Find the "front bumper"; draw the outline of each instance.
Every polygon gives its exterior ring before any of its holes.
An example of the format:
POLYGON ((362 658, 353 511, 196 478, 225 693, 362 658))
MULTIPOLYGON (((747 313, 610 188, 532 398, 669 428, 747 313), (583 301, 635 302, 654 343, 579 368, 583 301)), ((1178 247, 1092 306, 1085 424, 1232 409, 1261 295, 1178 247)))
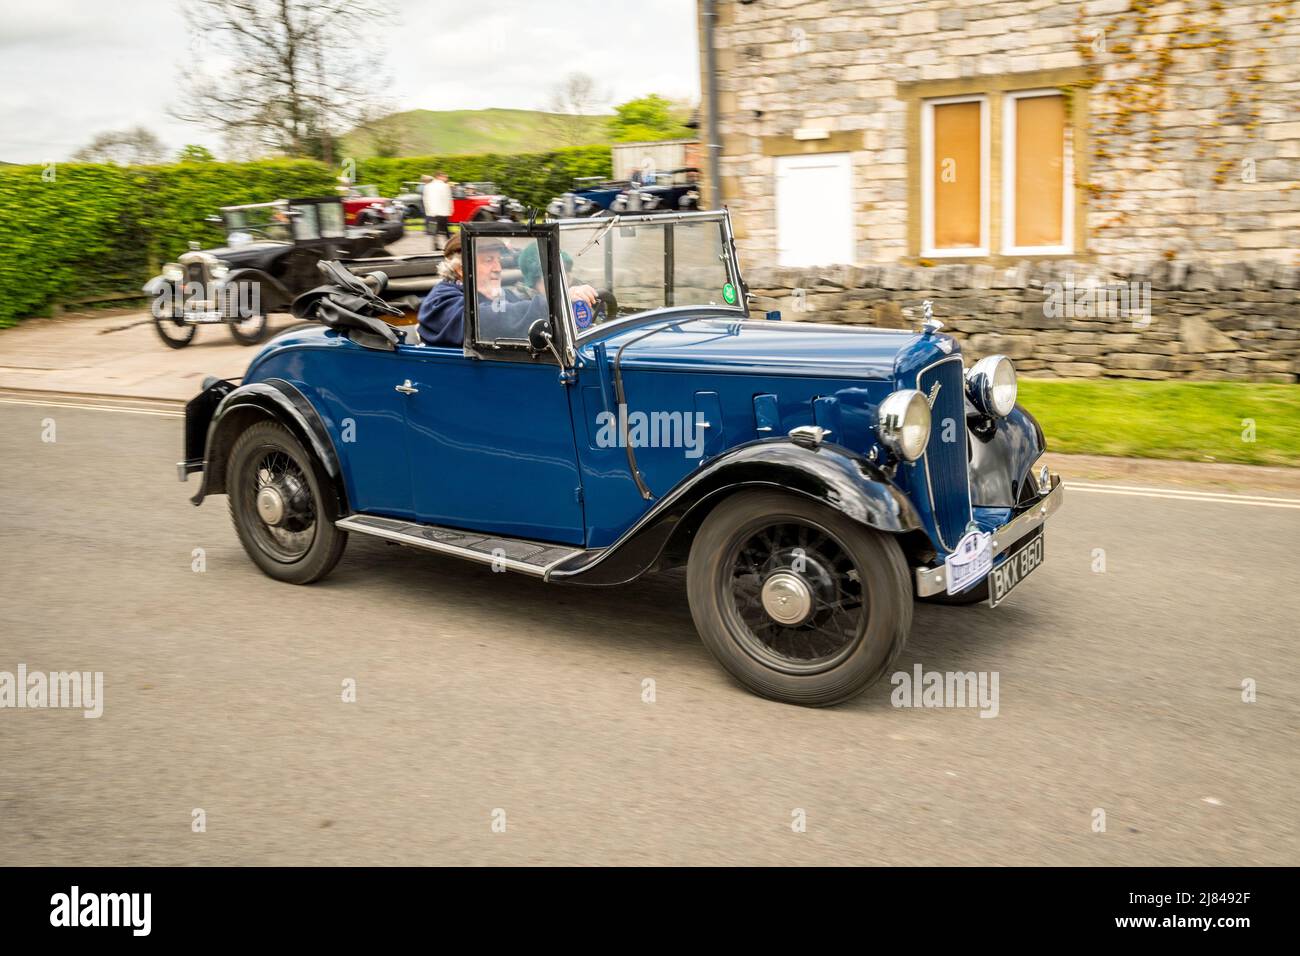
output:
MULTIPOLYGON (((1059 476, 1053 475, 1051 490, 1030 508, 993 532, 992 548, 994 562, 1024 538, 1044 525, 1048 517, 1060 508, 1063 498, 1064 490, 1059 476)), ((946 577, 945 568, 942 562, 935 567, 914 568, 915 589, 917 597, 926 597, 946 592, 946 577)))

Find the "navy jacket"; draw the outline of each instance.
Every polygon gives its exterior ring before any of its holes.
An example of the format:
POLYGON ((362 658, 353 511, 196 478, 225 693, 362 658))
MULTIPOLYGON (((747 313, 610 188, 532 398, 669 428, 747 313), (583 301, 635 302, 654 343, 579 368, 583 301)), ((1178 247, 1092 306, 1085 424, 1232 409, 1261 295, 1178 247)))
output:
POLYGON ((422 302, 418 314, 419 335, 425 345, 460 348, 463 344, 464 304, 464 292, 463 283, 445 281, 433 286, 422 302))
MULTIPOLYGON (((419 334, 425 345, 458 348, 464 344, 464 288, 462 283, 446 281, 434 286, 422 302, 418 314, 419 334)), ((548 307, 544 297, 539 296, 530 300, 504 303, 502 308, 494 309, 492 300, 479 294, 478 309, 481 338, 526 338, 529 326, 537 319, 548 317, 548 307)))

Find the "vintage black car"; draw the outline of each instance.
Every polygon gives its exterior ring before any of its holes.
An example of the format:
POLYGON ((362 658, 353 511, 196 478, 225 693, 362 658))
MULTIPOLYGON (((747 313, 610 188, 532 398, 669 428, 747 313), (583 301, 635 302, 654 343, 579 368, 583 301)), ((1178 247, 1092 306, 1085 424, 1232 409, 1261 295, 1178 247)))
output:
POLYGON ((361 227, 346 227, 344 208, 340 198, 308 198, 224 207, 207 221, 222 225, 227 235, 226 246, 199 250, 197 242, 143 287, 154 299, 152 306, 155 326, 162 340, 173 349, 191 344, 200 324, 227 324, 235 340, 246 345, 259 343, 267 336, 269 312, 288 311, 293 298, 319 283, 318 262, 325 260, 350 260, 388 255, 386 244, 402 237, 401 221, 361 227))
POLYGON ((699 170, 695 167, 683 167, 663 173, 653 174, 652 180, 638 185, 634 183, 616 197, 609 206, 613 213, 673 213, 698 209, 700 200, 699 183, 699 170))

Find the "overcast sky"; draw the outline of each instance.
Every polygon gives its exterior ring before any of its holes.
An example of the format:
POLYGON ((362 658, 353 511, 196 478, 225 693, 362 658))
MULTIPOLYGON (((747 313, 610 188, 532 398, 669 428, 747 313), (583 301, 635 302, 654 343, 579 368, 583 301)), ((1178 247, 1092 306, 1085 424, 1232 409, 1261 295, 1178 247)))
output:
MULTIPOLYGON (((393 83, 380 93, 400 109, 545 108, 552 85, 574 70, 593 75, 615 103, 654 91, 672 97, 699 98, 694 0, 422 0, 391 0, 397 13, 375 54, 384 58, 393 83)), ((176 69, 189 44, 176 0, 0 0, 0 161, 35 162, 65 159, 98 132, 145 125, 173 148, 196 141, 221 152, 220 139, 207 130, 170 119, 164 111, 177 95, 176 69)))

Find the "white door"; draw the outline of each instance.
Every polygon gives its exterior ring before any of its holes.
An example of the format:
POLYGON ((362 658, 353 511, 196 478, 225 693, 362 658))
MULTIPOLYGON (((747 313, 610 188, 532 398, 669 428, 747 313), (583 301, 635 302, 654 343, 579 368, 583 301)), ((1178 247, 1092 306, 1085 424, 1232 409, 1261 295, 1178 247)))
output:
POLYGON ((845 152, 776 157, 776 214, 778 261, 781 266, 807 266, 854 263, 853 213, 850 154, 845 152))

